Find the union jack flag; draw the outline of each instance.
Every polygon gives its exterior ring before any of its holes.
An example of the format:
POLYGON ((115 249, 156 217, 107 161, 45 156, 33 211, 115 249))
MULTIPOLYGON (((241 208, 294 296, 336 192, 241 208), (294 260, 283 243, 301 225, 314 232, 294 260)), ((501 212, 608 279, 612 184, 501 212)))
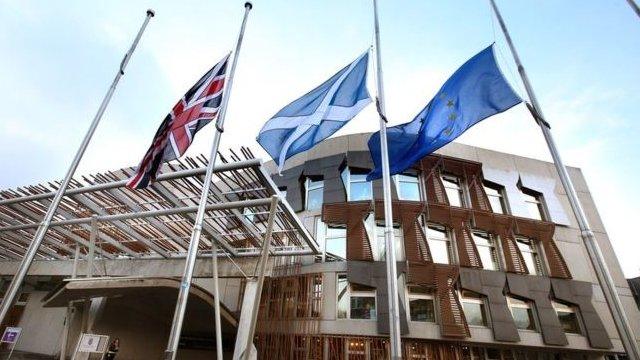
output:
POLYGON ((154 182, 159 171, 162 163, 181 157, 191 144, 196 133, 202 128, 217 117, 222 100, 227 66, 229 55, 227 55, 204 75, 177 103, 163 121, 157 131, 150 147, 143 158, 134 175, 129 179, 127 186, 132 189, 142 189, 154 182))

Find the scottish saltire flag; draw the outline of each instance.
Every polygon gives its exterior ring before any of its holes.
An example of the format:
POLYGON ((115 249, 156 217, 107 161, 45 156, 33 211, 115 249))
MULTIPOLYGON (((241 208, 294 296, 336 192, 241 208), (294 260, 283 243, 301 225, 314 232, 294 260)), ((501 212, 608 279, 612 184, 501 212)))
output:
POLYGON ((227 55, 204 75, 177 103, 163 121, 157 131, 150 147, 144 156, 134 175, 129 179, 127 186, 133 189, 140 189, 145 188, 155 180, 162 163, 178 158, 184 154, 192 142, 195 135, 199 130, 217 117, 222 98, 225 81, 225 74, 229 55, 227 55))
POLYGON ((296 154, 307 150, 336 132, 372 101, 366 87, 366 82, 368 62, 368 52, 365 52, 352 63, 341 70, 319 86, 283 108, 263 126, 257 138, 258 143, 265 149, 274 160, 278 166, 280 172, 284 166, 285 160, 296 154))
MULTIPOLYGON (((425 156, 446 145, 477 123, 486 118, 509 109, 523 100, 515 93, 502 74, 496 62, 493 45, 491 45, 467 61, 447 80, 437 94, 411 122, 396 126, 387 129, 390 171, 391 175, 401 173, 425 156)), ((382 177, 381 165, 380 132, 372 134, 368 144, 375 167, 366 178, 370 180, 382 177)))

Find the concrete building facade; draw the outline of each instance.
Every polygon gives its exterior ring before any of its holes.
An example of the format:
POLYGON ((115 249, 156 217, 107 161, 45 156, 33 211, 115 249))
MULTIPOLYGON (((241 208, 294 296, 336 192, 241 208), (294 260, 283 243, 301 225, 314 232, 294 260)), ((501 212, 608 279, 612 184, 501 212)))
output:
MULTIPOLYGON (((393 177, 392 191, 399 288, 404 359, 579 359, 622 358, 624 350, 553 164, 522 157, 454 143, 425 158, 405 173, 393 177)), ((382 359, 388 357, 388 300, 382 227, 383 217, 381 180, 366 182, 365 175, 373 167, 366 145, 368 133, 332 138, 289 160, 281 175, 271 175, 281 193, 317 242, 318 254, 272 257, 262 294, 254 343, 259 359, 382 359)), ((84 298, 93 300, 76 305, 67 347, 71 350, 84 318, 91 318, 93 331, 122 339, 121 359, 161 358, 176 292, 171 281, 182 274, 183 259, 140 258, 119 257, 97 259, 96 276, 120 279, 120 285, 86 282, 84 298), (121 276, 142 279, 154 290, 147 293, 121 276), (108 287, 121 289, 115 293, 99 290, 108 287)), ((68 302, 80 297, 61 292, 60 281, 72 273, 73 259, 36 260, 11 323, 25 329, 17 350, 53 356, 60 353, 68 302)), ((205 257, 198 262, 195 274, 199 292, 192 294, 179 357, 187 359, 213 358, 213 316, 210 307, 212 290, 210 260, 205 257)), ((244 314, 246 275, 255 270, 255 258, 231 259, 219 258, 224 319, 223 326, 225 356, 233 357, 233 345, 244 314)), ((580 169, 568 168, 613 277, 636 336, 640 336, 640 315, 580 169)), ((17 267, 17 261, 0 261, 0 275, 8 280, 17 267)), ((85 272, 86 261, 79 261, 79 274, 85 272)))

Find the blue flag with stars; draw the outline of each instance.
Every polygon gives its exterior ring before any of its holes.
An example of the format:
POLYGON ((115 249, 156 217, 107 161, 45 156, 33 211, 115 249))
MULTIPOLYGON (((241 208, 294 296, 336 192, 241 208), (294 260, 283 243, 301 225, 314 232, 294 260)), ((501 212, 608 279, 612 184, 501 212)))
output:
MULTIPOLYGON (((402 173, 424 157, 452 141, 478 122, 493 115, 505 111, 521 102, 521 98, 516 94, 502 74, 496 62, 493 45, 491 45, 467 61, 447 80, 437 94, 411 122, 388 128, 387 134, 390 170, 391 175, 402 173)), ((382 178, 380 139, 380 133, 376 132, 370 137, 368 145, 375 167, 367 176, 367 180, 382 178)))

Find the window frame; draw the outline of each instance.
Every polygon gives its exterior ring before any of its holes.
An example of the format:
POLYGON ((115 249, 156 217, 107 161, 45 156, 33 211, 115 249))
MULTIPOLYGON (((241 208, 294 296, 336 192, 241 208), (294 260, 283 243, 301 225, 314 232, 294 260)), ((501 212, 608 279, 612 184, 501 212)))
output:
POLYGON ((528 271, 528 275, 537 276, 544 276, 547 274, 545 262, 540 248, 537 240, 525 237, 526 236, 515 236, 516 245, 522 256, 528 271), (531 254, 533 262, 536 264, 536 273, 532 273, 529 265, 526 259, 526 254, 531 254), (525 250, 519 245, 528 241, 531 251, 525 250))
POLYGON ((490 328, 491 321, 484 295, 475 293, 475 292, 468 290, 462 289, 458 291, 458 296, 462 307, 462 311, 465 315, 465 318, 467 321, 468 326, 472 327, 483 328, 490 328), (483 325, 470 324, 465 311, 464 308, 465 303, 477 304, 480 305, 481 312, 483 316, 484 321, 483 325), (473 295, 470 298, 468 294, 473 295))
POLYGON ((539 332, 540 326, 538 322, 537 314, 535 308, 535 304, 530 300, 517 298, 509 294, 506 295, 507 304, 511 313, 512 317, 515 323, 515 317, 514 317, 512 308, 516 308, 525 309, 531 312, 531 316, 530 319, 533 326, 533 329, 524 328, 524 329, 516 327, 518 331, 539 332))
POLYGON ((467 207, 467 201, 465 188, 463 179, 459 176, 447 173, 440 173, 440 178, 442 182, 444 187, 444 191, 450 206, 459 207, 463 208, 467 207), (460 205, 453 205, 450 198, 449 193, 446 189, 453 189, 458 191, 459 197, 460 205), (446 185, 449 184, 457 184, 458 188, 457 189, 446 185))
POLYGON ((340 225, 335 225, 327 224, 322 221, 321 217, 316 217, 315 221, 316 231, 316 238, 320 243, 322 250, 322 262, 326 262, 327 254, 327 240, 332 240, 344 238, 345 257, 343 259, 337 254, 330 253, 334 256, 342 259, 336 261, 346 261, 347 235, 346 230, 346 226, 340 225), (333 236, 329 237, 327 236, 329 228, 336 229, 344 230, 344 237, 333 236))
POLYGON ((354 290, 352 288, 352 284, 348 280, 346 273, 336 273, 336 320, 345 320, 368 321, 377 321, 378 313, 377 292, 377 288, 370 291, 354 290), (373 298, 374 302, 375 313, 375 317, 367 319, 355 319, 351 317, 351 313, 352 309, 351 304, 351 299, 354 297, 360 297, 373 298), (340 302, 339 293, 338 294, 340 279, 344 278, 346 282, 347 290, 344 296, 347 296, 347 300, 346 317, 340 317, 339 310, 340 312, 339 306, 340 302))
POLYGON ((316 177, 317 180, 314 180, 312 176, 305 177, 304 188, 305 192, 304 193, 304 211, 314 211, 321 210, 324 202, 323 194, 324 190, 324 179, 320 177, 316 177), (321 199, 319 208, 309 209, 309 193, 315 190, 321 190, 321 199), (320 185, 314 185, 311 183, 316 183, 320 185))
POLYGON ((526 210, 528 214, 528 218, 535 220, 542 221, 549 221, 550 217, 547 208, 543 193, 530 189, 525 187, 520 184, 518 187, 522 195, 526 210), (533 215, 530 210, 532 204, 535 204, 538 210, 539 218, 533 215), (533 198, 534 200, 529 200, 529 198, 533 198))
POLYGON ((437 307, 436 301, 436 297, 433 291, 430 290, 423 286, 407 284, 405 287, 406 299, 406 305, 408 320, 414 322, 436 324, 438 323, 438 312, 436 311, 437 307), (431 300, 433 307, 433 321, 425 320, 413 320, 411 313, 411 300, 431 300), (410 288, 422 288, 428 291, 425 293, 412 292, 410 288))
POLYGON ((424 195, 423 190, 422 181, 421 177, 419 173, 404 172, 404 173, 393 175, 393 179, 397 194, 399 200, 406 201, 421 201, 424 199, 424 195), (414 199, 404 198, 401 195, 401 185, 404 183, 408 183, 417 185, 418 191, 418 199, 414 199), (408 177, 416 180, 414 181, 403 180, 402 177, 408 177))
POLYGON ((483 260, 480 254, 481 248, 489 248, 490 256, 493 260, 494 268, 490 269, 486 267, 484 261, 482 261, 484 270, 495 271, 501 271, 503 267, 502 266, 498 244, 495 238, 491 233, 481 230, 471 230, 472 238, 480 256, 481 260, 483 260), (488 244, 478 244, 476 236, 486 240, 487 240, 488 244))
POLYGON ((343 182, 343 186, 345 187, 345 191, 347 200, 347 202, 356 201, 364 201, 373 200, 374 196, 373 191, 373 185, 372 181, 366 181, 366 176, 364 181, 362 180, 352 180, 352 174, 354 174, 354 170, 356 171, 356 175, 366 175, 366 170, 359 170, 355 168, 351 168, 347 166, 341 172, 341 178, 343 182), (368 184, 370 191, 371 196, 369 199, 365 199, 351 200, 351 183, 364 183, 368 184), (361 171, 363 173, 358 173, 361 171))
POLYGON ((579 335, 584 336, 585 332, 579 310, 577 306, 560 301, 556 299, 552 299, 551 302, 553 308, 556 313, 558 320, 563 328, 563 333, 568 334, 579 335), (578 332, 568 332, 565 330, 559 315, 558 312, 560 311, 566 313, 574 314, 575 319, 578 332))
POLYGON ((485 180, 482 185, 489 201, 490 207, 491 205, 492 212, 507 215, 511 214, 511 213, 508 201, 505 187, 501 185, 485 180), (492 198, 497 198, 499 203, 500 203, 502 212, 496 212, 496 208, 495 210, 493 204, 491 201, 492 198), (488 193, 486 189, 490 189, 498 193, 497 195, 488 193))
MULTIPOLYGON (((375 242, 375 249, 372 243, 372 252, 375 252, 374 257, 375 261, 386 261, 386 254, 385 233, 384 235, 385 228, 384 224, 379 224, 374 218, 372 232, 374 238, 372 242, 375 242), (384 249, 384 257, 381 256, 381 249, 384 249)), ((397 261, 404 261, 406 257, 404 246, 404 235, 402 227, 399 224, 393 223, 394 241, 395 248, 396 252, 395 255, 397 261)), ((369 216, 374 217, 373 213, 369 216)))
MULTIPOLYGON (((427 222, 423 227, 425 232, 425 236, 433 262, 436 263, 433 258, 433 253, 431 245, 431 241, 438 241, 445 242, 447 250, 448 260, 448 265, 452 265, 457 263, 455 255, 453 240, 451 231, 446 227, 442 225, 434 223, 427 222), (445 239, 435 239, 430 236, 429 232, 429 228, 433 228, 437 231, 442 231, 445 235, 445 239)), ((443 264, 444 263, 436 262, 439 264, 443 264)))

